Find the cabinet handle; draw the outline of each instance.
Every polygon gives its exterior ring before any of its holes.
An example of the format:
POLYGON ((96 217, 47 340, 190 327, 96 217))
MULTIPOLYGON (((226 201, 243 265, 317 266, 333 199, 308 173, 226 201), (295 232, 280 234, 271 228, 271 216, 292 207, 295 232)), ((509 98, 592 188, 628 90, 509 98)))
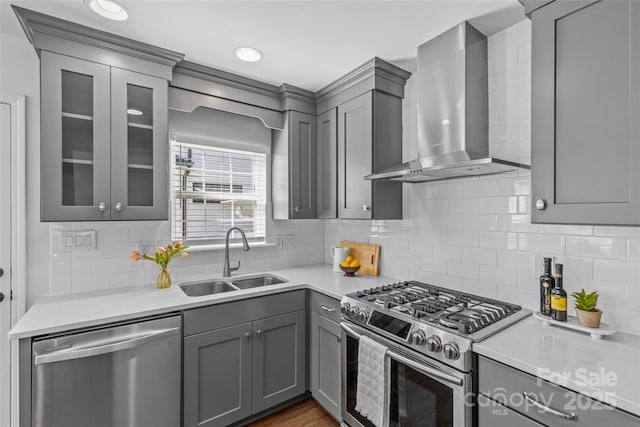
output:
POLYGON ((536 200, 535 208, 539 210, 544 210, 546 207, 546 201, 544 199, 540 199, 536 200))
POLYGON ((562 412, 541 404, 527 393, 523 392, 522 394, 525 400, 540 410, 540 411, 554 415, 567 420, 573 421, 577 421, 578 417, 574 413, 568 414, 562 412))
POLYGON ((341 343, 341 336, 338 335, 336 338, 337 338, 337 342, 340 343, 341 343))
POLYGON ((262 332, 261 329, 257 329, 256 332, 257 335, 260 336, 261 336, 262 332))
POLYGON ((105 202, 100 202, 98 206, 99 211, 101 212, 105 212, 106 208, 106 206, 105 202))
POLYGON ((123 208, 123 206, 121 202, 117 202, 115 207, 116 211, 121 212, 123 208))
POLYGON ((363 211, 366 212, 370 210, 370 206, 366 205, 363 206, 363 211))
POLYGON ((328 312, 335 312, 335 308, 325 306, 322 302, 320 305, 322 309, 328 312))

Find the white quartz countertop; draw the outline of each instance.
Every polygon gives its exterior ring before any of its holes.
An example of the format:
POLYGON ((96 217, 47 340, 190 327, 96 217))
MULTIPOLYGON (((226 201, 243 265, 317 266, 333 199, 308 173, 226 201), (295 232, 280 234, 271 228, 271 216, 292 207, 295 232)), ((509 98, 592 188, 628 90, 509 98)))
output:
POLYGON ((640 336, 621 333, 599 339, 592 338, 587 334, 552 326, 543 326, 540 320, 529 317, 494 335, 472 346, 474 352, 564 387, 640 416, 640 336))
MULTIPOLYGON (((268 273, 287 279, 287 283, 199 297, 188 297, 180 288, 177 283, 167 289, 160 290, 151 285, 45 297, 36 302, 9 332, 9 339, 17 339, 59 332, 175 311, 299 289, 311 289, 339 299, 346 294, 362 289, 390 283, 395 280, 382 276, 367 276, 345 277, 343 273, 333 272, 330 264, 321 264, 294 268, 269 271, 268 273)), ((230 281, 245 276, 253 276, 261 272, 247 272, 229 278, 211 277, 215 279, 230 281)))

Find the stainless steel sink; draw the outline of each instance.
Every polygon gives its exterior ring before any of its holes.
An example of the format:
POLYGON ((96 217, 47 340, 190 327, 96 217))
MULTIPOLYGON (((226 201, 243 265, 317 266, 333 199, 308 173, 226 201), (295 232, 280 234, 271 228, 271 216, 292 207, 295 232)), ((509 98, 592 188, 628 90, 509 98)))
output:
POLYGON ((216 280, 214 281, 209 280, 205 281, 184 283, 179 285, 182 290, 184 291, 187 296, 195 297, 215 294, 239 290, 239 288, 227 282, 216 280))
POLYGON ((288 281, 274 275, 266 274, 232 281, 232 284, 241 289, 246 289, 285 283, 288 281))

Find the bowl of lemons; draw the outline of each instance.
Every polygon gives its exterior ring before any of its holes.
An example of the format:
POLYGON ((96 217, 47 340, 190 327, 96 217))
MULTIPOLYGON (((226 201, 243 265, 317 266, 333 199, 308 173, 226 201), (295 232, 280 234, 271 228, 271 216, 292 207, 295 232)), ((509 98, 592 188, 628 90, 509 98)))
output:
POLYGON ((345 276, 350 277, 354 277, 356 272, 360 269, 360 262, 356 259, 351 256, 347 256, 346 258, 340 265, 341 270, 345 273, 345 276))

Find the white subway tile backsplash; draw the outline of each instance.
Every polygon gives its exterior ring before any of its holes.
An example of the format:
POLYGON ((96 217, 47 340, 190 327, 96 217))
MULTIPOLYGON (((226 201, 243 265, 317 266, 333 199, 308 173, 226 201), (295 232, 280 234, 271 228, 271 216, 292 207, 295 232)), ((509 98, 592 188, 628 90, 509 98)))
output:
POLYGON ((566 235, 566 251, 567 255, 571 255, 587 257, 615 259, 625 260, 626 256, 626 241, 624 238, 602 237, 578 236, 566 235))
POLYGON ((494 283, 486 283, 486 282, 468 279, 464 278, 462 282, 462 290, 465 292, 478 295, 489 298, 496 299, 497 297, 497 290, 498 286, 494 283))
POLYGON ((640 287, 640 263, 618 261, 599 259, 594 259, 594 279, 598 281, 620 283, 640 287))
POLYGON ((561 255, 565 253, 565 236, 561 235, 541 234, 518 233, 518 249, 522 251, 545 253, 561 255))
POLYGON ((629 238, 631 239, 627 239, 627 261, 640 262, 640 239, 635 239, 629 238))
POLYGON ((467 215, 463 216, 462 223, 462 228, 465 230, 475 230, 477 231, 498 230, 498 219, 497 215, 477 214, 472 215, 467 215))
POLYGON ((497 265, 503 267, 511 268, 528 271, 535 271, 535 257, 534 253, 505 250, 499 250, 497 253, 497 265))
POLYGON ((482 248, 468 247, 464 247, 463 250, 462 260, 465 262, 478 264, 491 265, 496 265, 497 261, 497 250, 493 249, 482 248))
POLYGON ((433 257, 438 259, 451 260, 462 260, 462 247, 444 244, 433 244, 433 257))
POLYGON ((480 247, 492 248, 499 249, 517 249, 518 243, 518 236, 516 233, 502 232, 480 232, 479 239, 480 247))
POLYGON ((452 276, 470 279, 478 279, 478 265, 470 263, 454 261, 448 261, 448 275, 452 276))
POLYGON ((459 230, 448 230, 448 242, 450 245, 469 246, 478 246, 479 240, 479 234, 477 231, 459 230))
POLYGON ((481 281, 489 283, 495 283, 508 286, 517 286, 517 270, 509 268, 485 265, 481 265, 479 268, 479 277, 481 281))

